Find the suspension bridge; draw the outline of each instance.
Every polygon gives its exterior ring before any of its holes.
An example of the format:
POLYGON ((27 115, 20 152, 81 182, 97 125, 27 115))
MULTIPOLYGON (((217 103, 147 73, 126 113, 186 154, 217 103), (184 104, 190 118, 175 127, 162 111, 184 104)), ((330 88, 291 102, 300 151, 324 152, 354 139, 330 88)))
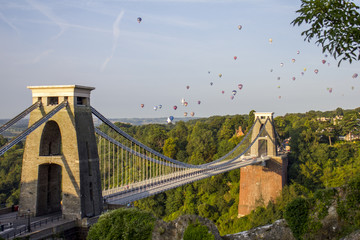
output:
POLYGON ((39 216, 61 211, 64 217, 74 219, 90 218, 101 214, 104 203, 115 204, 125 204, 193 182, 235 169, 241 169, 241 178, 247 177, 247 184, 240 185, 240 197, 239 214, 244 215, 254 208, 259 196, 267 200, 274 199, 285 184, 287 160, 281 153, 281 145, 273 123, 273 113, 255 113, 254 123, 237 146, 224 156, 206 164, 194 165, 172 159, 146 146, 115 125, 90 105, 90 92, 95 88, 75 85, 59 86, 31 86, 33 104, 0 128, 0 135, 25 116, 30 115, 29 127, 16 137, 0 148, 0 156, 4 154, 16 144, 26 139, 23 158, 20 199, 20 211, 30 211, 39 216), (105 127, 103 131, 93 125, 93 118, 99 118, 105 127), (254 186, 260 182, 262 186, 254 186))

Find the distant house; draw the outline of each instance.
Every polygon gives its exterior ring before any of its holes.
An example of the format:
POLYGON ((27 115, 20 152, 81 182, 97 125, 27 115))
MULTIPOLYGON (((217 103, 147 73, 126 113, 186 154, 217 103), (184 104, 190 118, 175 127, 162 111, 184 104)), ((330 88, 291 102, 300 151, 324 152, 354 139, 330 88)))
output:
POLYGON ((360 135, 353 134, 352 132, 349 132, 344 138, 345 141, 351 141, 355 140, 360 139, 360 135))
POLYGON ((244 135, 244 131, 243 133, 242 128, 240 125, 238 130, 236 130, 236 136, 239 137, 244 135))

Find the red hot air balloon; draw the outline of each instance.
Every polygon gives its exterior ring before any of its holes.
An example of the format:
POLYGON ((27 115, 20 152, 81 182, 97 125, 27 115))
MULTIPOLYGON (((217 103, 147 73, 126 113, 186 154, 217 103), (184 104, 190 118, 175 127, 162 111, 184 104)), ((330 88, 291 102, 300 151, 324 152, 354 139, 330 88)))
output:
POLYGON ((191 112, 190 115, 193 116, 196 114, 193 112, 191 112))
POLYGON ((201 103, 200 99, 198 102, 199 106, 201 103))
POLYGON ((313 71, 317 74, 318 73, 318 69, 316 69, 313 71))
POLYGON ((238 88, 241 90, 243 88, 243 84, 238 84, 238 88))
POLYGON ((184 102, 184 106, 187 106, 188 104, 188 102, 184 102))
POLYGON ((224 92, 226 91, 222 91, 222 94, 226 93, 224 92))
POLYGON ((186 112, 184 112, 184 116, 186 117, 188 113, 186 112))
POLYGON ((177 108, 176 104, 174 107, 173 105, 173 109, 176 110, 177 108))
POLYGON ((323 58, 322 63, 325 64, 326 62, 325 58, 324 60, 323 58))
POLYGON ((141 108, 144 108, 144 104, 141 104, 141 108))
POLYGON ((185 87, 188 89, 191 87, 187 86, 185 87))
POLYGON ((237 60, 237 56, 234 56, 234 60, 237 60))

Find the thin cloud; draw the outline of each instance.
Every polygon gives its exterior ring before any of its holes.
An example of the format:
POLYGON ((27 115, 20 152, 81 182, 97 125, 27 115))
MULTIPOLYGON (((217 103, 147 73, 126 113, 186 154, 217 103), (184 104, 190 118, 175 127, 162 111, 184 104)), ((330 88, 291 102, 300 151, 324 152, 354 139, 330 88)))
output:
POLYGON ((5 17, 0 11, 0 19, 2 20, 12 29, 18 34, 19 34, 19 33, 18 29, 5 17))
POLYGON ((31 0, 27 0, 28 3, 37 10, 41 13, 47 17, 53 22, 60 28, 60 32, 53 38, 56 39, 57 39, 66 31, 67 27, 64 21, 56 16, 52 11, 52 9, 47 8, 47 7, 40 4, 35 1, 31 0))
POLYGON ((40 55, 33 59, 32 63, 35 63, 33 64, 37 63, 43 58, 49 55, 53 52, 55 51, 51 49, 50 49, 48 50, 47 50, 41 53, 40 55))
POLYGON ((104 70, 112 58, 116 50, 118 43, 118 42, 120 35, 120 24, 122 17, 123 19, 124 11, 122 10, 117 17, 113 24, 113 43, 111 55, 105 60, 101 67, 101 71, 105 71, 104 70))

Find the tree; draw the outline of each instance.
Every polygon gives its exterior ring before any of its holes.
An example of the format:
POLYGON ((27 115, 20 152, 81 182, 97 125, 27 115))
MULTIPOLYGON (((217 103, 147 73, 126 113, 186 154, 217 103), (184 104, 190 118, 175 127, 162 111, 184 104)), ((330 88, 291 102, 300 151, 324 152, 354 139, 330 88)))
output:
POLYGON ((104 239, 115 239, 124 240, 139 239, 146 240, 151 239, 154 225, 155 219, 150 213, 138 210, 134 208, 128 209, 121 208, 104 214, 99 218, 98 222, 91 227, 88 234, 87 239, 91 240, 104 239))
POLYGON ((309 43, 312 39, 316 39, 316 44, 321 46, 323 53, 326 52, 330 53, 335 59, 340 58, 338 65, 339 66, 343 60, 351 62, 354 60, 360 60, 360 54, 359 50, 360 46, 360 19, 359 6, 358 6, 350 0, 302 0, 301 8, 295 12, 301 15, 291 22, 291 24, 300 26, 304 23, 312 25, 306 30, 301 33, 309 43))

